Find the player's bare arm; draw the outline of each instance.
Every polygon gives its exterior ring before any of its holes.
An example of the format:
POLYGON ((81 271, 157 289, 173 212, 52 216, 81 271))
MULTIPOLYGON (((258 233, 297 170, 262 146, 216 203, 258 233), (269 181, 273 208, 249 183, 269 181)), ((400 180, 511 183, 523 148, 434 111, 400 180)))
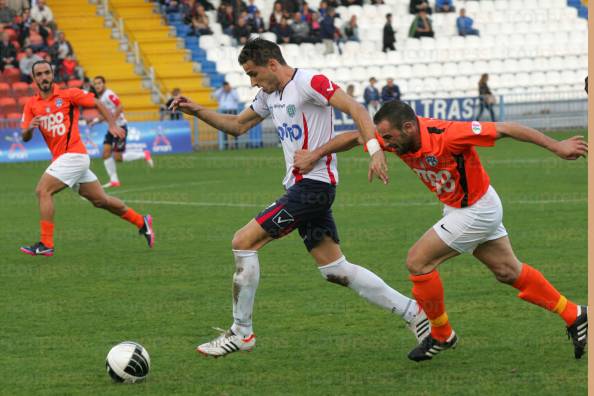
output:
POLYGON ((366 109, 361 104, 357 102, 351 97, 341 90, 339 90, 330 98, 330 104, 334 107, 350 115, 353 119, 364 141, 369 142, 368 146, 371 159, 369 167, 368 178, 370 183, 375 175, 386 185, 389 181, 386 159, 382 149, 375 138, 375 127, 366 109))
POLYGON ((34 129, 38 127, 41 123, 41 116, 37 116, 32 119, 27 128, 22 129, 22 138, 24 142, 31 140, 33 133, 34 129))
POLYGON ((313 151, 303 150, 299 150, 295 153, 294 162, 294 166, 299 169, 301 173, 305 174, 310 172, 314 167, 317 161, 330 154, 347 151, 359 145, 363 144, 363 138, 357 130, 353 132, 345 132, 337 136, 322 146, 313 151))
POLYGON ((125 134, 124 130, 120 127, 116 125, 114 116, 111 113, 105 106, 102 102, 97 99, 94 100, 95 105, 103 119, 108 123, 108 129, 111 134, 116 137, 120 138, 124 138, 125 134))
POLYGON ((237 115, 223 114, 217 112, 206 108, 198 104, 193 102, 186 97, 180 96, 171 103, 169 109, 173 111, 179 110, 186 114, 196 117, 217 129, 233 136, 239 136, 245 133, 250 129, 262 121, 262 119, 255 111, 250 108, 246 109, 237 115))
POLYGON ((588 145, 583 136, 574 136, 564 140, 558 141, 532 128, 515 123, 509 122, 496 123, 497 139, 508 137, 521 141, 528 142, 538 145, 552 152, 563 159, 570 160, 575 160, 581 157, 586 157, 588 150, 588 145))

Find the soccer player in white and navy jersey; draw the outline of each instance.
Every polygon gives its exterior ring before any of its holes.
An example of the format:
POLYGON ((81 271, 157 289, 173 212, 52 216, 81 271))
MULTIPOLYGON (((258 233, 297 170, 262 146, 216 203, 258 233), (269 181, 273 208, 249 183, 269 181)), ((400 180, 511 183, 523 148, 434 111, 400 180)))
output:
MULTIPOLYGON (((115 137, 109 133, 105 134, 103 149, 103 157, 105 168, 111 180, 103 185, 104 188, 117 187, 121 186, 116 168, 116 162, 129 161, 144 159, 150 167, 153 167, 153 161, 149 150, 140 151, 132 151, 126 150, 126 142, 128 130, 127 125, 127 121, 123 112, 123 106, 120 99, 116 93, 106 87, 106 79, 102 76, 96 76, 93 80, 93 85, 98 96, 99 101, 110 111, 116 120, 116 124, 125 131, 126 135, 123 139, 115 137)), ((101 120, 98 118, 92 121, 91 125, 101 120)))
MULTIPOLYGON (((184 97, 176 98, 170 107, 197 117, 216 128, 234 136, 241 135, 267 117, 272 117, 284 151, 286 166, 286 175, 283 182, 286 193, 265 209, 235 234, 232 245, 236 268, 233 280, 233 324, 230 329, 211 341, 198 346, 197 351, 208 356, 221 356, 241 350, 250 350, 256 344, 252 326, 252 314, 255 295, 259 280, 258 250, 268 243, 297 229, 308 251, 313 257, 325 279, 352 289, 365 299, 400 316, 406 321, 417 338, 423 337, 429 330, 426 317, 415 301, 397 292, 371 271, 347 261, 340 248, 338 235, 331 208, 339 178, 335 155, 329 155, 319 160, 310 172, 303 174, 293 166, 294 153, 302 148, 316 149, 334 137, 333 107, 352 115, 367 142, 374 137, 373 123, 365 109, 325 76, 311 71, 292 68, 285 63, 278 44, 262 39, 253 39, 246 44, 239 55, 239 62, 250 78, 252 85, 261 88, 251 106, 238 115, 225 115, 205 108, 184 97)), ((370 175, 376 174, 386 183, 387 179, 384 154, 380 150, 371 158, 370 175)))

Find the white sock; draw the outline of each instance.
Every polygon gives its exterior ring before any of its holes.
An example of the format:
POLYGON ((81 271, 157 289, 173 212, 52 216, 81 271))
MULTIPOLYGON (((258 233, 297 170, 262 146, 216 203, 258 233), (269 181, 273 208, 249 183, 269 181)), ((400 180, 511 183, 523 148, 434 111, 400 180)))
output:
POLYGON ((133 151, 129 151, 125 150, 122 156, 124 162, 133 161, 141 159, 145 159, 145 156, 143 151, 139 151, 137 150, 133 151))
POLYGON ((114 157, 110 157, 104 160, 104 162, 105 168, 110 178, 111 183, 112 182, 119 182, 118 175, 117 177, 116 164, 114 157))
POLYGON ((380 278, 377 275, 363 267, 348 262, 344 256, 339 259, 327 265, 318 268, 326 280, 343 286, 347 286, 355 291, 362 297, 372 303, 388 310, 400 316, 408 323, 415 316, 418 311, 417 302, 403 295, 389 286, 380 278))
POLYGON ((257 251, 239 250, 233 250, 235 260, 236 270, 233 277, 233 313, 234 323, 231 328, 234 333, 246 337, 252 334, 252 315, 255 296, 259 281, 260 273, 258 255, 257 251))

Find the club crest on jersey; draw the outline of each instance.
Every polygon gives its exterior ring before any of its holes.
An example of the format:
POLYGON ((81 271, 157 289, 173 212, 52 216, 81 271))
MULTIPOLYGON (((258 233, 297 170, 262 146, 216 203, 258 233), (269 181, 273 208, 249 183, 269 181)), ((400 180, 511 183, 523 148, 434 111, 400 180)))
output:
POLYGON ((472 132, 477 135, 481 133, 482 129, 482 128, 481 124, 477 121, 473 121, 472 124, 471 129, 472 127, 472 132))
POLYGON ((435 156, 431 155, 429 155, 425 157, 425 160, 428 165, 432 167, 434 167, 438 165, 438 160, 435 156))
POLYGON ((62 98, 57 98, 55 103, 58 108, 62 106, 63 102, 62 98))
POLYGON ((46 107, 46 113, 50 113, 51 112, 51 108, 49 107, 50 106, 46 107))
POLYGON ((287 113, 290 117, 294 117, 296 113, 296 109, 295 105, 291 105, 293 104, 289 105, 286 107, 287 113))

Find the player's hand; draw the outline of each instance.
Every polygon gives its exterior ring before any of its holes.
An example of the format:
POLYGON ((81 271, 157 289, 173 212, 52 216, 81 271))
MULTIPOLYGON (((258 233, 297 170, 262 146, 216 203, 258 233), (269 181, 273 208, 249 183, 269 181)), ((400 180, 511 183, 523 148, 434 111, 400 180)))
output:
POLYGON ((120 127, 116 125, 113 125, 109 126, 109 131, 113 136, 121 139, 125 138, 126 135, 124 130, 120 127))
POLYGON ((31 121, 29 125, 29 129, 34 129, 38 127, 41 123, 42 116, 35 116, 31 121))
POLYGON ((294 158, 294 167, 299 170, 301 174, 306 174, 310 172, 314 168, 315 164, 319 159, 315 153, 307 150, 296 150, 294 158))
POLYGON ((588 145, 583 136, 574 136, 570 138, 562 141, 557 142, 552 151, 561 158, 568 160, 575 160, 581 157, 586 157, 588 150, 588 145))
POLYGON ((368 179, 370 183, 373 179, 374 175, 378 177, 384 184, 388 184, 389 181, 387 164, 384 152, 380 150, 371 157, 368 174, 368 179))
POLYGON ((178 97, 174 99, 169 107, 169 111, 180 111, 187 114, 191 115, 195 115, 197 111, 199 111, 203 107, 193 102, 186 97, 182 96, 178 96, 178 97))

